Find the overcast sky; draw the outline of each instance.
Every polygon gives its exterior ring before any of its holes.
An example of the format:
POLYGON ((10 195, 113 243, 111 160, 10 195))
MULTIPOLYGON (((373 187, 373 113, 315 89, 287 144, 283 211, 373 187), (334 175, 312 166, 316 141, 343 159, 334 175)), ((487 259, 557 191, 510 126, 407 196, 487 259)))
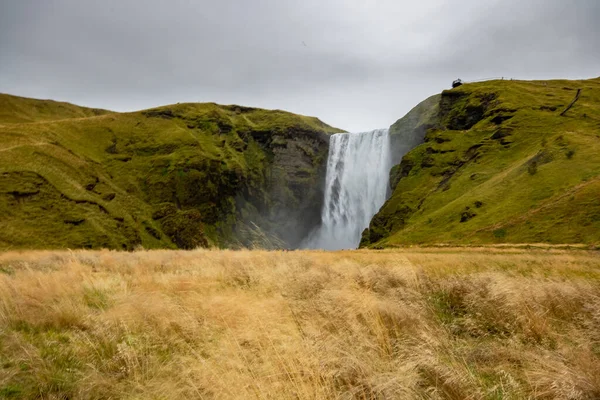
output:
POLYGON ((600 76, 600 0, 416 0, 139 0, 0 0, 0 92, 30 97, 55 99, 88 106, 127 111, 180 102, 212 102, 282 109, 318 117, 330 124, 353 132, 389 126, 427 96, 447 88, 456 77, 471 80, 490 77, 539 78, 588 78, 600 76))

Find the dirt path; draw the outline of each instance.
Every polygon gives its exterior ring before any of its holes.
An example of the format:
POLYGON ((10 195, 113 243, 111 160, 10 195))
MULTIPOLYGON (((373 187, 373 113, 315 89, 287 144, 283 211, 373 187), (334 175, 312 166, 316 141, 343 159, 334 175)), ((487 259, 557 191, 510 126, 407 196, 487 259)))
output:
POLYGON ((0 127, 5 128, 21 125, 37 125, 44 124, 61 122, 80 121, 103 118, 116 115, 120 113, 110 113, 101 115, 97 115, 86 117, 76 117, 70 118, 54 119, 38 121, 26 122, 6 123, 0 124, 0 127))
POLYGON ((45 142, 40 142, 36 143, 31 143, 16 145, 1 149, 0 148, 0 152, 3 152, 15 149, 16 148, 30 146, 36 146, 49 145, 49 143, 45 142))

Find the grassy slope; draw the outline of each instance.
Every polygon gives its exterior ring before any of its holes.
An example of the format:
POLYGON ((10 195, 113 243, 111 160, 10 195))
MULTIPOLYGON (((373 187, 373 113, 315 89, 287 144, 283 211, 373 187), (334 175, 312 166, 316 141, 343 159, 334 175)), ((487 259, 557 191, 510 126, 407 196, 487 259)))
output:
POLYGON ((32 252, 0 254, 0 398, 29 399, 163 399, 255 399, 598 399, 600 395, 600 297, 600 259, 595 252, 581 251, 493 249, 414 249, 402 250, 336 252, 162 251, 128 253, 108 252, 32 252))
POLYGON ((391 197, 373 221, 363 245, 387 246, 420 243, 533 243, 538 242, 561 243, 600 243, 600 138, 600 79, 582 81, 493 81, 466 85, 443 93, 435 128, 429 130, 424 143, 406 155, 402 163, 403 174, 391 197), (574 98, 578 88, 583 89, 579 101, 563 116, 559 115, 574 98))
POLYGON ((3 121, 0 125, 0 211, 4 215, 0 224, 0 247, 32 248, 85 247, 131 248, 138 244, 148 247, 193 247, 206 244, 205 232, 216 243, 231 233, 237 212, 235 199, 240 192, 245 191, 264 198, 265 176, 270 156, 260 144, 272 140, 275 133, 283 135, 295 132, 337 132, 317 119, 284 112, 211 104, 181 104, 126 114, 112 113, 86 117, 90 110, 60 103, 17 98, 1 94, 0 105, 13 105, 2 110, 3 121), (29 123, 10 123, 9 114, 14 111, 14 120, 38 121, 29 123))
POLYGON ((36 99, 26 98, 0 93, 0 124, 8 123, 38 122, 74 118, 82 118, 107 114, 111 111, 99 109, 95 109, 77 106, 69 103, 46 100, 41 101, 36 99))

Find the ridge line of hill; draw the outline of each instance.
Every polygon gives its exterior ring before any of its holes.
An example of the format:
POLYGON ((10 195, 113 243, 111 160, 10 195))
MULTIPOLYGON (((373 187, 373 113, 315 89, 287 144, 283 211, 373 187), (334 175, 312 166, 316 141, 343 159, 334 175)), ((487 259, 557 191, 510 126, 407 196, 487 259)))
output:
POLYGON ((397 164, 389 174, 393 193, 362 235, 361 247, 377 247, 428 244, 441 242, 455 245, 541 242, 552 243, 581 243, 600 246, 600 135, 600 78, 585 80, 515 81, 500 80, 466 84, 427 99, 391 127, 397 164), (406 141, 416 144, 409 149, 399 146, 406 141), (567 114, 561 113, 569 103, 573 105, 567 114), (579 92, 578 100, 574 103, 575 92, 579 92))
POLYGON ((233 105, 221 106, 214 103, 182 103, 125 113, 98 111, 64 103, 0 95, 0 140, 4 146, 0 160, 0 212, 5 216, 0 222, 0 248, 103 248, 132 249, 138 246, 149 248, 171 248, 269 246, 295 247, 319 222, 329 135, 340 131, 313 117, 302 116, 279 110, 267 110, 233 105))

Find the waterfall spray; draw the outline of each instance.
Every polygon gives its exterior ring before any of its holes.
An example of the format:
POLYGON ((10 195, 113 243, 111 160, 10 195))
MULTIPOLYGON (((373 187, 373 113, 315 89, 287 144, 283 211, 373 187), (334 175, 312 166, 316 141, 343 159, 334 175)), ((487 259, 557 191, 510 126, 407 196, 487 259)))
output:
POLYGON ((387 128, 370 132, 336 134, 331 136, 327 168, 325 195, 322 213, 322 226, 305 242, 305 247, 331 250, 355 248, 359 245, 362 231, 368 227, 371 219, 385 202, 388 187, 389 173, 391 166, 389 133, 387 128))

